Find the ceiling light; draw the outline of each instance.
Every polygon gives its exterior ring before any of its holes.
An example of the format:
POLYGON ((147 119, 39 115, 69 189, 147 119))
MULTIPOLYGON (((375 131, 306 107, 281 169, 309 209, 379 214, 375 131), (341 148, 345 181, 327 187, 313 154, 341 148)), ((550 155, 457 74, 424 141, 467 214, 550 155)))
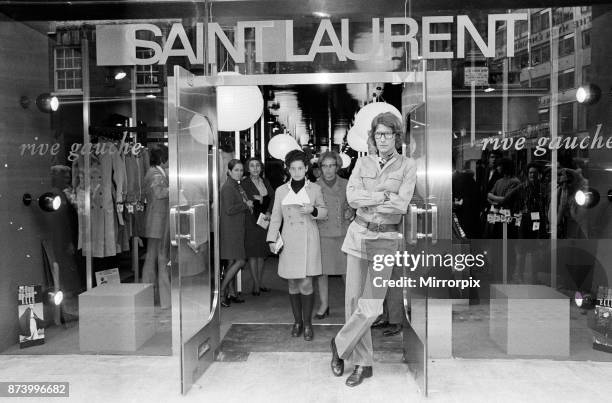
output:
POLYGON ((328 13, 319 11, 315 11, 314 13, 313 11, 313 15, 320 18, 329 18, 332 16, 328 13))
POLYGON ((127 73, 123 70, 119 70, 115 73, 114 78, 116 80, 120 80, 124 79, 127 75, 127 73))
POLYGON ((484 90, 485 93, 489 93, 495 91, 495 89, 491 87, 489 87, 485 89, 484 90))
POLYGON ((144 97, 151 99, 155 99, 156 97, 156 95, 151 93, 149 94, 148 94, 144 97))

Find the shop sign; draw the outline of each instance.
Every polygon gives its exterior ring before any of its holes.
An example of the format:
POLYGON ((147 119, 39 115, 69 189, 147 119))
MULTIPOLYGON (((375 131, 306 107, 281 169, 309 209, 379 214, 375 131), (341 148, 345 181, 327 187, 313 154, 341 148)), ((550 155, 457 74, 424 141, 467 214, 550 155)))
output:
POLYGON ((489 71, 488 67, 484 66, 479 66, 481 67, 475 66, 477 67, 465 67, 464 80, 464 85, 469 85, 473 82, 477 86, 485 86, 489 84, 489 71))
POLYGON ((310 44, 308 53, 295 55, 293 20, 239 21, 233 29, 235 34, 233 43, 218 23, 196 23, 193 36, 195 43, 191 42, 183 25, 179 23, 173 23, 164 41, 161 28, 152 24, 101 25, 96 27, 97 49, 97 64, 103 66, 166 64, 169 57, 185 57, 192 64, 204 64, 205 45, 208 51, 209 63, 216 61, 217 44, 223 46, 235 63, 245 63, 245 29, 253 29, 255 37, 255 62, 312 62, 318 54, 335 53, 339 61, 358 60, 367 60, 373 57, 382 45, 385 60, 392 60, 394 44, 405 44, 410 50, 410 59, 440 59, 465 58, 466 34, 474 42, 485 57, 494 57, 496 48, 496 24, 503 23, 507 26, 505 42, 507 57, 514 57, 515 25, 517 21, 527 20, 528 16, 524 13, 509 14, 489 14, 486 41, 467 15, 422 17, 420 24, 414 18, 373 18, 371 30, 372 45, 368 53, 355 53, 350 47, 349 19, 340 20, 340 33, 329 19, 322 19, 310 44), (439 52, 430 50, 438 42, 456 42, 456 51, 439 52), (455 24, 457 31, 441 33, 434 32, 438 24, 455 24), (136 58, 136 48, 150 50, 151 56, 147 58, 136 58), (137 37, 137 32, 145 31, 160 41, 145 40, 137 37), (403 34, 396 34, 392 28, 399 26, 405 27, 403 34), (205 28, 207 32, 205 44, 205 28))

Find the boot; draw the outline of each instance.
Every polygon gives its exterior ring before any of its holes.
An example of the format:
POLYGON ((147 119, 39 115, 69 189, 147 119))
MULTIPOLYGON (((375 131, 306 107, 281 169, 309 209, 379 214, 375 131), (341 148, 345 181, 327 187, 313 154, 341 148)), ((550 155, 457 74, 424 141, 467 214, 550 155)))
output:
POLYGON ((303 317, 304 323, 304 339, 307 341, 311 341, 314 336, 312 325, 312 315, 314 304, 314 293, 310 293, 312 294, 306 295, 301 294, 302 304, 303 317))
POLYGON ((302 302, 299 294, 289 294, 292 310, 294 317, 294 324, 291 333, 292 337, 299 337, 302 333, 303 328, 302 311, 302 302))

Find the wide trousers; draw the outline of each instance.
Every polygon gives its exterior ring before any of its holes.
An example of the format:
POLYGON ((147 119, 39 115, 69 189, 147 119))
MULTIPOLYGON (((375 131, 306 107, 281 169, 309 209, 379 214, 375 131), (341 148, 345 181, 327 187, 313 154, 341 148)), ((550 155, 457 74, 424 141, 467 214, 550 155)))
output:
POLYGON ((387 289, 386 285, 378 287, 374 286, 374 277, 382 277, 376 281, 376 285, 382 285, 384 280, 389 280, 392 272, 392 267, 386 267, 379 271, 368 270, 368 260, 348 254, 347 262, 345 301, 346 323, 335 337, 335 341, 339 356, 353 365, 371 366, 373 362, 373 353, 372 338, 370 326, 383 311, 383 302, 387 289))

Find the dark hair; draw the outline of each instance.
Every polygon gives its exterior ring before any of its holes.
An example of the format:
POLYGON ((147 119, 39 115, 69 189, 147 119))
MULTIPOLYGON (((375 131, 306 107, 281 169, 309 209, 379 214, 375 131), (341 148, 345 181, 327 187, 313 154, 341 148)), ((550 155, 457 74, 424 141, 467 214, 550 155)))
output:
POLYGON ((540 169, 539 165, 533 162, 530 162, 526 167, 526 171, 528 174, 528 172, 531 168, 535 168, 538 173, 540 173, 540 169))
POLYGON ((502 158, 503 156, 503 155, 502 151, 498 150, 492 150, 489 154, 488 158, 490 158, 492 156, 496 156, 496 158, 502 158))
POLYGON ((261 177, 263 174, 264 169, 264 165, 261 160, 255 157, 250 157, 252 158, 247 159, 245 163, 245 167, 248 171, 248 169, 250 162, 255 161, 259 163, 261 167, 261 170, 259 176, 261 177))
POLYGON ((342 168, 342 160, 338 153, 334 151, 326 151, 320 155, 319 160, 320 163, 323 164, 324 160, 328 159, 332 159, 335 160, 338 169, 342 168))
POLYGON ((514 163, 511 159, 507 158, 503 158, 500 163, 501 169, 501 174, 504 176, 510 176, 514 175, 514 163))
POLYGON ((291 163, 295 161, 302 161, 304 164, 306 168, 308 168, 310 162, 305 152, 301 150, 293 150, 289 152, 288 152, 285 157, 285 164, 288 170, 289 168, 291 163))
POLYGON ((168 148, 164 145, 157 145, 156 147, 151 149, 150 154, 150 166, 158 166, 168 161, 168 148))
POLYGON ((395 149, 401 148, 402 144, 403 126, 400 118, 394 114, 390 112, 384 112, 374 117, 372 121, 370 130, 368 134, 368 143, 374 146, 376 145, 374 134, 378 125, 380 124, 385 126, 391 128, 395 135, 395 149))
POLYGON ((228 162, 228 168, 231 172, 236 165, 240 164, 244 166, 241 160, 237 159, 233 159, 228 162))

